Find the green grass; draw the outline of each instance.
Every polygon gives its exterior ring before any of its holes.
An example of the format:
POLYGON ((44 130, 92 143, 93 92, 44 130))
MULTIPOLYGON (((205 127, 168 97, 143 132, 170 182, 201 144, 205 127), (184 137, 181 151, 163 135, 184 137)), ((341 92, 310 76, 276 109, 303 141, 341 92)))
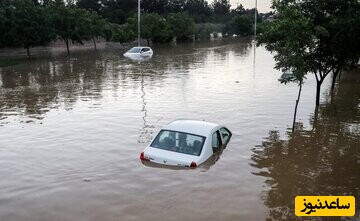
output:
POLYGON ((20 63, 21 63, 21 61, 17 59, 0 59, 0 68, 3 67, 11 66, 16 65, 20 63))

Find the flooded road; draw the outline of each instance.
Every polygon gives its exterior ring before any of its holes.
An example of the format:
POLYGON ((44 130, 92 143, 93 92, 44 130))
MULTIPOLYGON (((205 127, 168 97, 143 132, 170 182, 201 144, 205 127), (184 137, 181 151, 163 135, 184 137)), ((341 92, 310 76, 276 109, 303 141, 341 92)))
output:
MULTIPOLYGON (((262 47, 256 48, 256 54, 250 41, 231 42, 207 42, 154 48, 155 54, 151 61, 139 63, 122 58, 123 51, 115 49, 105 49, 96 53, 92 50, 75 52, 70 59, 63 56, 41 58, 15 66, 0 69, 0 220, 12 221, 31 220, 76 221, 103 220, 277 220, 294 220, 293 200, 296 195, 354 195, 358 200, 360 193, 360 102, 359 78, 354 75, 344 76, 336 93, 331 98, 329 89, 330 77, 324 82, 321 105, 316 118, 314 113, 315 93, 315 80, 309 75, 304 86, 298 113, 298 129, 294 134, 290 134, 297 89, 296 84, 281 85, 277 80, 281 73, 273 69, 274 63, 272 55, 262 47), (179 118, 205 120, 227 126, 233 133, 232 139, 217 161, 211 162, 194 170, 174 170, 144 166, 139 160, 139 154, 162 125, 179 118)), ((360 220, 357 209, 357 217, 352 219, 360 220)))

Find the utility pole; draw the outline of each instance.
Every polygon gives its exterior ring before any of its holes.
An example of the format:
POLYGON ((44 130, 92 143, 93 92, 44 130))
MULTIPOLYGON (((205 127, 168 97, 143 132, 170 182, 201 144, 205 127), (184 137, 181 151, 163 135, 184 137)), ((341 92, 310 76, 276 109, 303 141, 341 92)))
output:
POLYGON ((140 0, 138 0, 138 46, 140 46, 140 0))
POLYGON ((256 32, 257 26, 256 28, 257 24, 257 0, 255 0, 255 13, 254 11, 255 16, 254 14, 255 18, 254 21, 255 19, 254 28, 254 40, 256 40, 256 32))

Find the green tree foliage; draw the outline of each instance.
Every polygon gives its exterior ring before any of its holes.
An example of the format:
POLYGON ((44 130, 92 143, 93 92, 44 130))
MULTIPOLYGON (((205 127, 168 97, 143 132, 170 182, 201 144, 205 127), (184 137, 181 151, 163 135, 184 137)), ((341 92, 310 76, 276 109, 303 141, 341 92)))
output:
POLYGON ((115 24, 111 24, 111 32, 112 30, 111 39, 112 41, 122 43, 132 41, 135 39, 136 35, 131 26, 127 23, 122 25, 115 24))
POLYGON ((237 15, 241 15, 245 14, 245 9, 242 4, 239 4, 236 8, 231 10, 230 13, 232 17, 233 15, 233 17, 237 15))
POLYGON ((205 0, 186 0, 184 3, 183 8, 183 12, 186 12, 193 17, 196 23, 200 23, 207 22, 211 20, 212 20, 213 10, 209 5, 207 1, 205 0))
POLYGON ((30 0, 16 0, 12 1, 6 1, 2 3, 0 11, 0 18, 2 18, 0 24, 1 34, 0 39, 0 46, 20 46, 24 47, 27 51, 28 56, 30 59, 30 48, 35 46, 44 45, 50 42, 55 37, 49 23, 48 15, 43 8, 35 7, 34 2, 30 0))
POLYGON ((78 7, 86 9, 90 11, 94 11, 98 13, 100 13, 102 5, 102 1, 96 0, 78 0, 77 3, 77 5, 78 7))
MULTIPOLYGON (((360 93, 360 88, 353 82, 347 80, 343 82, 344 87, 335 95, 335 99, 340 102, 336 103, 326 102, 320 106, 317 113, 313 113, 306 124, 310 124, 310 126, 304 126, 302 122, 297 122, 297 130, 293 133, 287 133, 285 137, 280 131, 274 130, 270 130, 268 136, 263 140, 262 144, 253 149, 250 166, 260 169, 253 174, 264 177, 269 188, 264 196, 265 204, 270 210, 268 220, 298 220, 292 209, 286 213, 278 208, 294 208, 294 197, 298 195, 321 195, 325 193, 328 195, 349 195, 360 196, 360 178, 359 174, 360 166, 358 162, 359 156, 359 125, 352 122, 357 122, 360 111, 359 107, 360 93), (346 173, 346 180, 339 177, 344 177, 346 173)), ((325 100, 330 100, 330 96, 325 100)))
POLYGON ((13 46, 13 40, 11 36, 12 29, 11 28, 11 21, 14 19, 13 14, 8 5, 9 3, 6 1, 2 1, 4 2, 0 2, 0 34, 1 32, 0 39, 0 47, 13 46))
POLYGON ((75 42, 83 44, 83 40, 89 40, 91 35, 93 34, 91 31, 91 18, 86 18, 89 16, 89 12, 85 10, 74 7, 66 6, 62 3, 57 3, 55 4, 51 4, 48 9, 52 16, 52 23, 55 29, 57 36, 65 42, 67 49, 68 56, 70 54, 69 45, 69 41, 75 42))
POLYGON ((230 13, 230 20, 227 22, 223 32, 229 34, 234 34, 242 36, 248 36, 253 34, 254 32, 255 13, 256 11, 257 19, 257 33, 259 33, 263 32, 264 27, 262 19, 258 12, 255 8, 251 9, 245 9, 241 4, 236 8, 231 10, 230 13))
POLYGON ((202 23, 200 24, 196 24, 195 27, 195 35, 196 39, 209 39, 211 33, 218 33, 222 32, 225 28, 225 26, 224 25, 220 23, 221 24, 207 23, 202 23))
POLYGON ((85 14, 87 21, 85 22, 87 22, 86 26, 89 27, 85 30, 87 30, 87 34, 86 38, 87 40, 90 39, 93 41, 95 50, 97 50, 96 41, 99 37, 106 37, 105 34, 105 29, 107 24, 106 20, 102 18, 95 12, 90 12, 92 13, 87 12, 83 13, 85 14))
MULTIPOLYGON (((137 33, 137 20, 135 16, 137 9, 137 0, 0 0, 0 7, 0 47, 26 47, 30 58, 30 47, 45 45, 53 40, 60 39, 64 41, 69 55, 69 42, 76 42, 81 44, 85 41, 92 40, 96 51, 96 41, 99 37, 103 37, 107 40, 112 40, 121 42, 132 41, 137 33)), ((230 12, 229 0, 216 0, 210 7, 207 0, 142 0, 141 37, 153 42, 168 42, 175 36, 179 41, 191 39, 195 32, 197 38, 209 38, 209 33, 220 32, 218 23, 209 23, 227 20, 232 16, 240 15, 247 12, 242 6, 230 12), (195 22, 202 23, 195 26, 195 22)))
POLYGON ((172 13, 168 15, 167 20, 168 25, 170 30, 170 33, 169 33, 172 37, 176 37, 179 41, 192 39, 191 38, 194 33, 195 29, 195 23, 194 21, 188 14, 184 13, 172 13))
POLYGON ((218 21, 224 22, 224 21, 228 20, 230 12, 230 8, 231 6, 229 1, 227 0, 214 0, 214 1, 211 6, 212 6, 214 13, 215 19, 218 21))
POLYGON ((242 36, 247 36, 252 34, 253 32, 253 24, 251 20, 248 16, 244 15, 238 15, 234 17, 233 17, 231 21, 228 23, 227 24, 226 28, 229 34, 234 34, 242 36))
POLYGON ((150 40, 155 43, 158 42, 167 42, 171 39, 169 33, 169 27, 165 19, 159 15, 155 13, 146 13, 141 16, 141 37, 147 40, 149 46, 150 40))
POLYGON ((360 3, 356 0, 343 1, 339 0, 317 0, 301 1, 293 0, 283 1, 275 0, 272 5, 277 14, 277 20, 266 26, 264 33, 259 39, 259 43, 265 43, 268 50, 275 52, 276 68, 281 69, 289 69, 295 72, 300 76, 305 76, 306 73, 314 73, 317 83, 316 92, 316 106, 319 105, 321 86, 324 80, 332 71, 341 70, 348 64, 359 59, 359 21, 360 3))
POLYGON ((171 0, 171 2, 170 0, 168 4, 169 10, 169 12, 174 13, 183 12, 184 7, 185 3, 185 1, 183 0, 171 0))
POLYGON ((170 1, 168 0, 142 0, 141 3, 141 8, 145 11, 143 12, 150 13, 165 14, 169 12, 170 8, 170 4, 169 6, 170 1))
POLYGON ((107 19, 110 23, 124 24, 130 16, 132 16, 137 10, 137 1, 135 0, 102 0, 101 3, 102 7, 100 10, 100 15, 107 19))

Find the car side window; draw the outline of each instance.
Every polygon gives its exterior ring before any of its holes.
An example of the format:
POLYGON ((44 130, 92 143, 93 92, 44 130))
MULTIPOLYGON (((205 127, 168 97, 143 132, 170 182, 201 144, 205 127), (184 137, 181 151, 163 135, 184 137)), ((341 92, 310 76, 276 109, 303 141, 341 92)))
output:
POLYGON ((232 134, 231 133, 229 130, 223 127, 223 128, 220 129, 221 134, 223 138, 224 144, 227 144, 228 143, 230 139, 232 134))
POLYGON ((144 48, 143 47, 142 52, 146 52, 150 50, 149 48, 144 48))
POLYGON ((213 133, 212 138, 212 147, 214 152, 220 149, 221 145, 222 145, 221 140, 220 134, 219 131, 217 131, 213 133))

